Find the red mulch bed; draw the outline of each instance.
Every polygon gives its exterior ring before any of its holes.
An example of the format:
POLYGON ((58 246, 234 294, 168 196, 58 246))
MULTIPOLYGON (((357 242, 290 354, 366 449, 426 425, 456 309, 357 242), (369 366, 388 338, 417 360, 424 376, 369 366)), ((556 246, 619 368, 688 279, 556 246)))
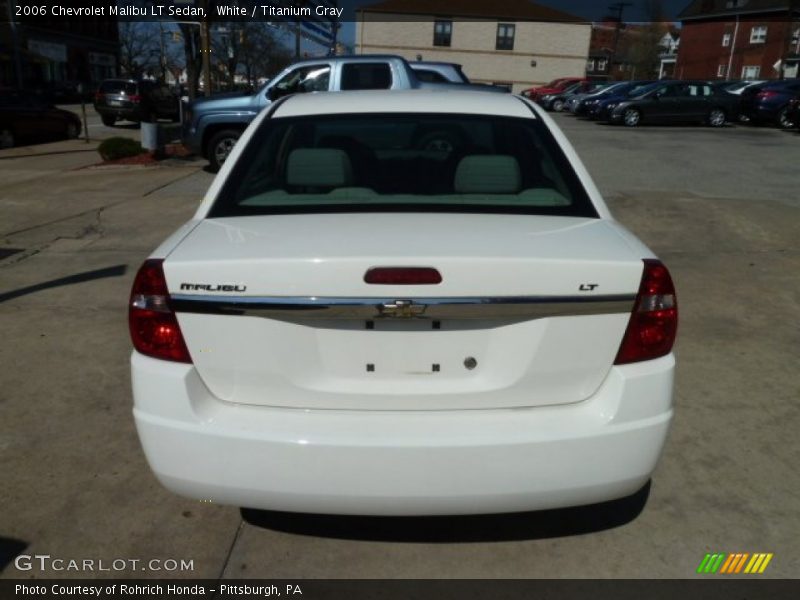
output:
POLYGON ((136 156, 107 161, 103 161, 100 165, 139 165, 150 166, 157 165, 160 160, 167 158, 180 158, 190 156, 189 150, 181 144, 166 144, 163 155, 158 155, 150 152, 146 152, 136 156))
POLYGON ((132 157, 128 157, 112 160, 102 162, 101 164, 105 166, 108 165, 140 165, 149 166, 158 164, 158 161, 151 153, 147 152, 132 157))

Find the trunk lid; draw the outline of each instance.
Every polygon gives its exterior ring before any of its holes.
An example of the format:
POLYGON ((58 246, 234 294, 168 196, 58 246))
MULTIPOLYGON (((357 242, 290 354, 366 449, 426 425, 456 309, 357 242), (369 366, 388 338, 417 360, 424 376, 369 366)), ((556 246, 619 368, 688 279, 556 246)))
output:
POLYGON ((642 273, 642 258, 625 240, 613 222, 598 219, 509 215, 376 213, 292 215, 214 219, 201 222, 165 260, 164 271, 183 334, 201 378, 216 397, 227 402, 316 409, 423 410, 493 408, 564 404, 584 400, 597 390, 610 369, 623 336, 642 273), (443 278, 437 285, 377 285, 365 283, 364 275, 372 267, 435 267, 443 278))

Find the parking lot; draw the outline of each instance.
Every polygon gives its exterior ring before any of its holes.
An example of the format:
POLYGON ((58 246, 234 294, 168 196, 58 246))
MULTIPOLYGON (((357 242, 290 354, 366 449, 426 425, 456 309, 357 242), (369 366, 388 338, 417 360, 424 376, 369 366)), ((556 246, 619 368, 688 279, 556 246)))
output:
MULTIPOLYGON (((800 249, 799 134, 763 127, 610 127, 555 114, 618 218, 655 251, 671 269, 678 291, 681 320, 677 347, 676 416, 666 450, 648 494, 605 505, 516 515, 458 518, 394 519, 314 517, 247 511, 179 498, 162 489, 147 467, 133 427, 128 361, 130 350, 126 319, 129 288, 138 265, 167 235, 190 216, 213 177, 197 162, 174 162, 156 167, 95 167, 97 154, 81 140, 0 151, 0 328, 4 333, 0 354, 0 470, 5 480, 0 492, 0 577, 85 576, 86 572, 17 571, 12 558, 21 552, 70 559, 193 560, 193 570, 166 573, 172 577, 367 578, 691 578, 706 552, 774 552, 764 577, 795 577, 800 571, 799 461, 800 341, 800 249)), ((127 568, 99 575, 164 577, 164 571, 127 568)), ((110 134, 100 125, 89 132, 103 136, 110 134)))

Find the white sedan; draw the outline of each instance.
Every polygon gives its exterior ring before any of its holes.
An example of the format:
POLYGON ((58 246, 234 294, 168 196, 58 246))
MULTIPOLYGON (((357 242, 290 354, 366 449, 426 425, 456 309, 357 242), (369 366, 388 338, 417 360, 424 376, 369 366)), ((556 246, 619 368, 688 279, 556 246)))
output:
POLYGON ((333 514, 418 515, 514 512, 594 503, 631 495, 646 485, 659 459, 673 414, 672 394, 677 310, 675 291, 668 271, 643 244, 613 218, 567 139, 547 115, 526 98, 491 93, 417 90, 292 96, 277 102, 251 123, 192 219, 155 250, 136 276, 130 299, 134 416, 144 452, 157 478, 171 491, 201 500, 260 509, 333 514))

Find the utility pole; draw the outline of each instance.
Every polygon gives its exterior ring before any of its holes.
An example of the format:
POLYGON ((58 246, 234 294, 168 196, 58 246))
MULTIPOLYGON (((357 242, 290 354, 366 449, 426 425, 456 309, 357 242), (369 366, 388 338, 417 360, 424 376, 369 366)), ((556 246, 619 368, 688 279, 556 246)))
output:
POLYGON ((159 20, 159 33, 160 55, 161 77, 162 82, 166 84, 166 60, 164 40, 164 35, 163 22, 159 20))
POLYGON ((211 51, 210 46, 210 35, 208 19, 209 11, 208 0, 202 0, 202 5, 205 11, 206 16, 200 22, 201 51, 204 88, 204 95, 208 98, 211 94, 211 74, 210 55, 211 51))
POLYGON ((11 38, 13 53, 16 83, 18 89, 23 89, 23 77, 19 43, 19 34, 17 24, 15 19, 16 7, 16 1, 9 0, 7 4, 9 25, 11 33, 11 38))
POLYGON ((617 2, 608 6, 608 10, 617 13, 617 21, 616 23, 611 64, 612 71, 617 60, 618 48, 621 28, 623 21, 623 14, 626 7, 632 6, 632 3, 628 2, 617 2))

